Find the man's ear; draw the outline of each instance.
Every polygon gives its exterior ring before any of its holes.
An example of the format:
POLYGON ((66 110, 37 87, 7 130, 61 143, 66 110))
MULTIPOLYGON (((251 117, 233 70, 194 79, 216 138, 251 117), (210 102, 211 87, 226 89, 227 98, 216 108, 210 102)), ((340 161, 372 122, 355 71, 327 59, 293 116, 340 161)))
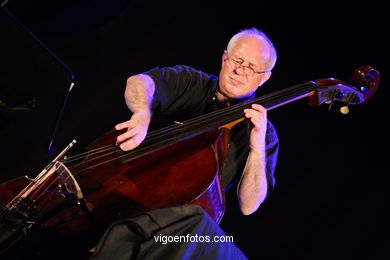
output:
POLYGON ((227 50, 224 50, 222 57, 222 66, 224 63, 227 59, 227 50))
POLYGON ((271 76, 272 72, 270 71, 265 73, 264 73, 261 79, 261 81, 259 85, 260 86, 264 84, 271 76))

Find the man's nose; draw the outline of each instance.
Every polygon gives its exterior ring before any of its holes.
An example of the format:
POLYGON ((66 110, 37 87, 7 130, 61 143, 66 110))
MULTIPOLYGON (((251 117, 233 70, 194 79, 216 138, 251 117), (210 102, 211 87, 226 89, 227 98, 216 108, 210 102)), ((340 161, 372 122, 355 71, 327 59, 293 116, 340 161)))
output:
POLYGON ((235 71, 236 74, 241 75, 245 74, 244 67, 242 66, 238 66, 240 67, 236 67, 234 71, 235 71))

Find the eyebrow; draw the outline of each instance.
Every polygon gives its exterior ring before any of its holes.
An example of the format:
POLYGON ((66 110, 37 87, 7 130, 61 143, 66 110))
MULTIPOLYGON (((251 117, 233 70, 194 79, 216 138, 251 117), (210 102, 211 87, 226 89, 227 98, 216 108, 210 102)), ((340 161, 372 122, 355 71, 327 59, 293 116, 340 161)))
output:
MULTIPOLYGON (((256 67, 256 65, 248 61, 249 66, 253 68, 254 67, 256 67)), ((243 62, 246 60, 240 57, 235 57, 238 59, 242 60, 243 62)))

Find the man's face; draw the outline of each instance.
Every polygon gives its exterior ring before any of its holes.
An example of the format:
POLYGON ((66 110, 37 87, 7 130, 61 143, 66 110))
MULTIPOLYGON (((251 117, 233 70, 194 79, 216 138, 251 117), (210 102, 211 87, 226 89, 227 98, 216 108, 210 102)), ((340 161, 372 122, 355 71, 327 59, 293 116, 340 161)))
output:
POLYGON ((219 77, 219 86, 218 101, 228 101, 231 99, 237 99, 251 96, 257 89, 261 85, 270 77, 271 72, 259 73, 255 72, 264 72, 266 69, 266 61, 269 59, 270 51, 268 43, 264 40, 253 36, 245 36, 238 39, 230 52, 225 51, 222 58, 222 66, 219 77), (254 71, 253 75, 248 75, 251 69, 254 71))

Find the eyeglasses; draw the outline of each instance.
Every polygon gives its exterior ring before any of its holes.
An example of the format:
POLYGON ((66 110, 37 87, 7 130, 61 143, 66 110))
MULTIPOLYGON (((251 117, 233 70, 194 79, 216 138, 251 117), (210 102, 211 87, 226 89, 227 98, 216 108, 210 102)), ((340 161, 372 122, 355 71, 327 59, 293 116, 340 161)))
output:
POLYGON ((268 72, 270 71, 255 71, 255 69, 249 66, 243 66, 244 60, 243 60, 240 58, 230 58, 227 52, 226 53, 228 62, 236 69, 242 68, 243 71, 246 76, 252 76, 256 74, 262 74, 268 72))

